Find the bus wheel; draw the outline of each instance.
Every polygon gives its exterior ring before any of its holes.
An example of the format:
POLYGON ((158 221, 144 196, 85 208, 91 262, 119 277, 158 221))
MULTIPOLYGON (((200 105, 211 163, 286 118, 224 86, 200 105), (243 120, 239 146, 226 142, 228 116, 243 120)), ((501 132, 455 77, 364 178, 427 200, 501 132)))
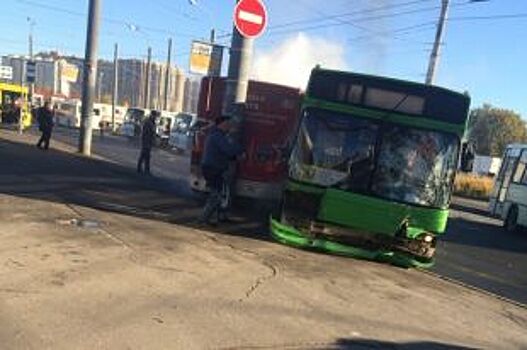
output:
POLYGON ((518 218, 518 209, 516 206, 512 206, 509 210, 507 214, 507 216, 504 222, 504 226, 507 232, 517 232, 518 230, 518 226, 517 222, 518 218))

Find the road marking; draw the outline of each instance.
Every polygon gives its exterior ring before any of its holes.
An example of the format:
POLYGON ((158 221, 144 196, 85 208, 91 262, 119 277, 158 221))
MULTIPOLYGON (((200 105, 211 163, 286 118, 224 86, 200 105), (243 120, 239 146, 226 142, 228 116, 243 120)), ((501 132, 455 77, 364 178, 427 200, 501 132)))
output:
POLYGON ((238 15, 239 19, 255 24, 261 25, 263 22, 263 17, 259 15, 254 14, 243 10, 241 10, 238 15))

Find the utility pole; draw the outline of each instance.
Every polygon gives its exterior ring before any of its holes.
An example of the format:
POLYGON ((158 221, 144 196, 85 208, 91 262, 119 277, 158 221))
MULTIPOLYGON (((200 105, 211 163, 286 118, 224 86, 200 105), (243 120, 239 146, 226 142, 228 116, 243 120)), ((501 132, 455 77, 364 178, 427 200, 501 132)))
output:
POLYGON ((162 65, 159 65, 157 72, 157 80, 156 78, 157 90, 156 103, 156 107, 159 111, 163 110, 162 84, 162 81, 163 69, 162 65))
POLYGON ((233 116, 237 122, 243 122, 243 106, 246 101, 249 78, 250 64, 252 57, 254 39, 249 39, 242 36, 234 25, 230 53, 229 66, 224 99, 223 110, 224 114, 233 116))
POLYGON ((146 74, 144 93, 144 108, 147 109, 150 107, 150 88, 151 68, 151 60, 152 50, 150 46, 148 49, 147 63, 146 70, 146 74))
POLYGON ((84 65, 83 88, 82 100, 81 123, 79 142, 79 152, 87 156, 91 156, 92 130, 93 96, 95 92, 95 88, 97 67, 97 54, 100 14, 100 0, 89 0, 89 8, 86 45, 84 65))
POLYGON ((216 33, 215 29, 213 27, 210 32, 210 43, 213 44, 215 43, 216 33))
POLYGON ((164 91, 164 101, 163 110, 168 111, 169 89, 170 80, 171 74, 171 65, 172 43, 172 38, 170 38, 168 42, 168 51, 167 60, 166 73, 164 91))
POLYGON ((426 77, 426 84, 429 85, 433 84, 437 67, 439 60, 442 42, 449 5, 449 0, 441 0, 442 4, 441 9, 439 21, 437 27, 435 39, 433 48, 430 56, 429 65, 426 77))
MULTIPOLYGON (((33 61, 34 57, 33 42, 33 34, 35 22, 32 18, 28 17, 27 19, 29 23, 29 34, 28 38, 29 54, 29 61, 33 61)), ((29 84, 29 101, 32 106, 35 84, 33 82, 29 84)))
POLYGON ((104 72, 103 71, 99 71, 98 75, 97 94, 97 99, 98 103, 102 103, 102 88, 103 84, 104 72))
POLYGON ((112 132, 116 132, 116 125, 115 121, 117 100, 118 98, 118 45, 119 44, 115 43, 114 48, 114 59, 113 74, 112 97, 112 132))

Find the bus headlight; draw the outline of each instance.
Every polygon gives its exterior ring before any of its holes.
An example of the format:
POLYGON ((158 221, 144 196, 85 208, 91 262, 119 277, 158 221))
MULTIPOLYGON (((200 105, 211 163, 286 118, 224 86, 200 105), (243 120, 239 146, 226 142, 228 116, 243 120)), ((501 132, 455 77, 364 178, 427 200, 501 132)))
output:
POLYGON ((425 233, 420 234, 417 238, 418 238, 418 240, 422 241, 422 242, 430 244, 430 243, 434 242, 435 238, 435 237, 433 234, 425 232, 425 233))

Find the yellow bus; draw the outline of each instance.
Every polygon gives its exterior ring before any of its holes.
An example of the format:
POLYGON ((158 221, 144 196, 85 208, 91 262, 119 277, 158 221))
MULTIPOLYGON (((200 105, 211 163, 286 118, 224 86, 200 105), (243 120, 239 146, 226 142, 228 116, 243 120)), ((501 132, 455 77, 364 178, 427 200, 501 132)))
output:
POLYGON ((25 129, 31 126, 32 122, 32 117, 28 100, 28 88, 20 85, 8 83, 0 82, 0 115, 2 124, 18 124, 20 116, 22 119, 22 127, 25 129))

